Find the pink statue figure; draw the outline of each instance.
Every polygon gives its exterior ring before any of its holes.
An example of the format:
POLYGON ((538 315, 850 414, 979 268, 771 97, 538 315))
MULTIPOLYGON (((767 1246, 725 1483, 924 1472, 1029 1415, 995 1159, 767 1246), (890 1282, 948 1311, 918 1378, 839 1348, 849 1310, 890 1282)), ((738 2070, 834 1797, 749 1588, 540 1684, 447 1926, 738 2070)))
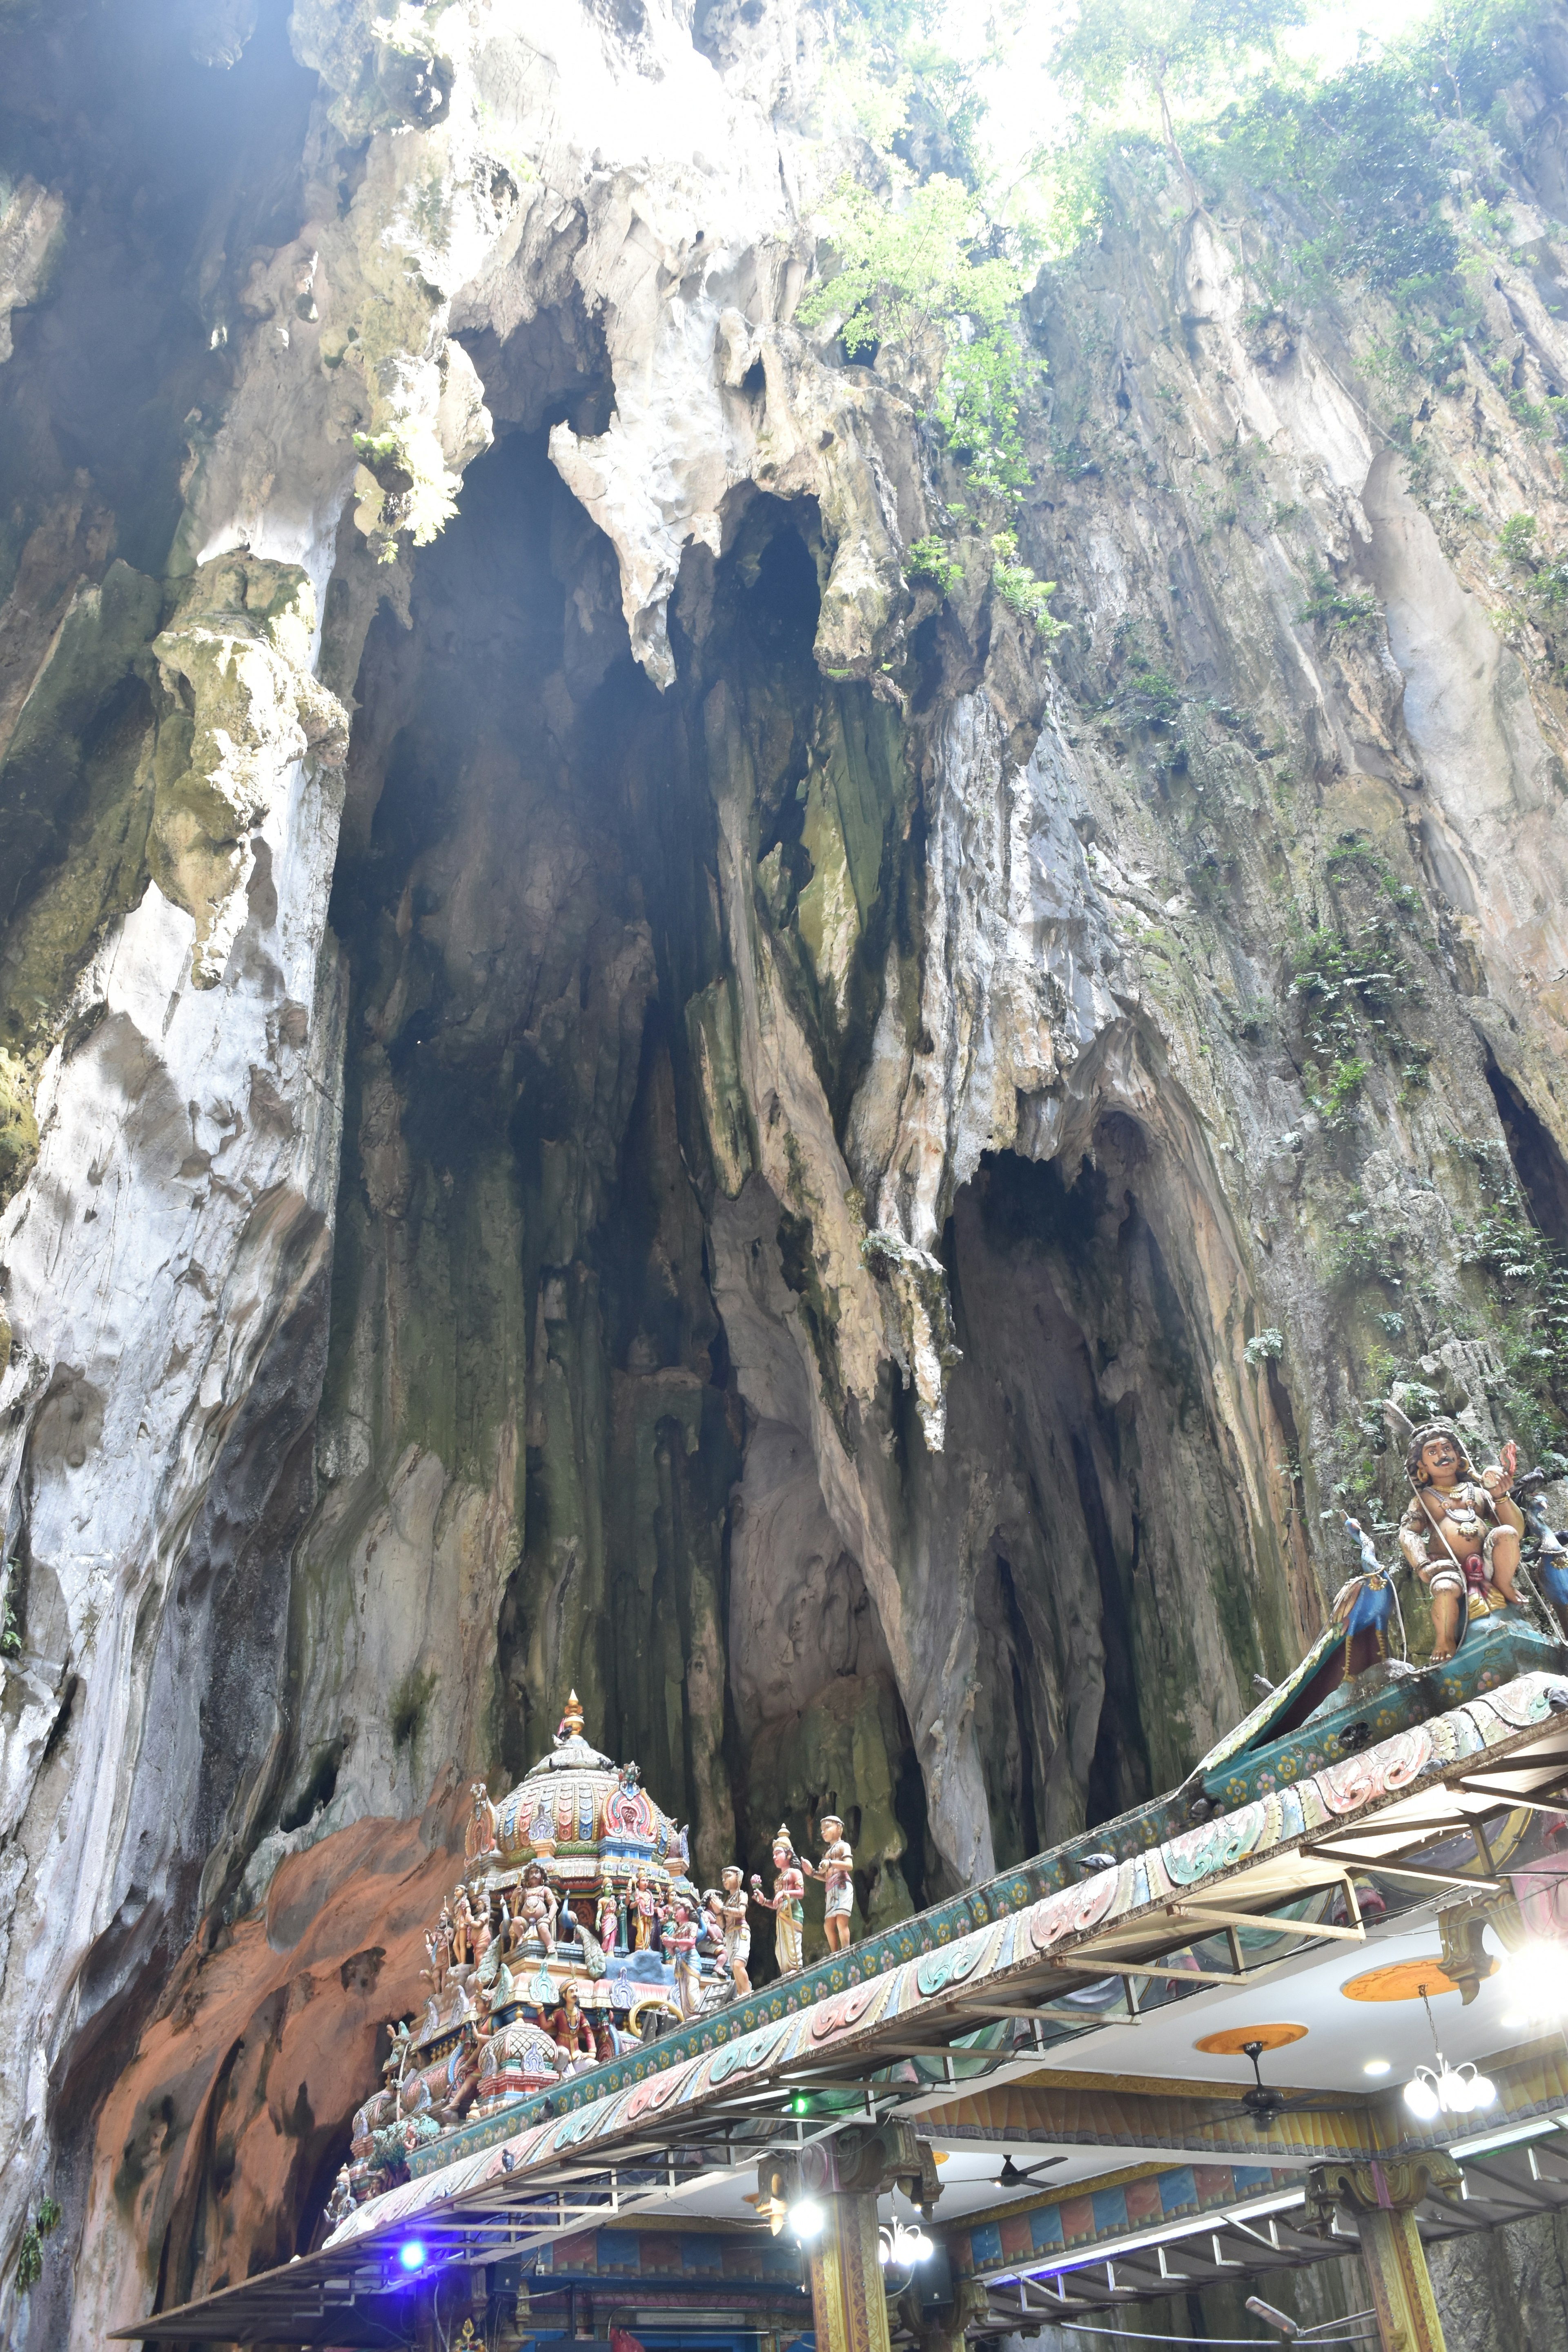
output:
POLYGON ((605 1956, 613 1955, 619 1939, 618 1908, 614 1888, 607 1880, 601 1883, 597 1899, 595 1926, 595 1936, 605 1956))
POLYGON ((1501 1449, 1501 1462, 1477 1475, 1455 1423, 1446 1419, 1426 1423, 1411 1433, 1405 1465, 1415 1493, 1401 1518, 1399 1540, 1403 1552, 1431 1596, 1436 1664, 1452 1658, 1460 1640, 1462 1603, 1473 1618, 1515 1601, 1514 1578, 1519 1565, 1525 1520, 1510 1492, 1517 1468, 1517 1452, 1511 1441, 1501 1449))
POLYGON ((852 1850, 844 1836, 844 1822, 834 1813, 823 1814, 818 1826, 826 1848, 819 1864, 804 1866, 823 1881, 826 1892, 825 1932, 830 1952, 847 1949, 851 1939, 851 1916, 854 1898, 852 1850))
POLYGON ((760 1877, 753 1874, 751 1882, 753 1896, 762 1906, 773 1912, 775 1954, 781 1977, 798 1971, 802 1964, 805 1878, 787 1826, 783 1824, 773 1843, 772 1854, 775 1874, 773 1895, 763 1895, 760 1877))

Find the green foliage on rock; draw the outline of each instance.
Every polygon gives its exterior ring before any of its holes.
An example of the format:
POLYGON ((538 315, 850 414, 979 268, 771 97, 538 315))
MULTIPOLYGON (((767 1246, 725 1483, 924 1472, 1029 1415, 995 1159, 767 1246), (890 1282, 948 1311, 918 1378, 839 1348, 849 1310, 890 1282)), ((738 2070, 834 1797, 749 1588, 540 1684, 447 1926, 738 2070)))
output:
POLYGON ((1032 625, 1048 641, 1065 633, 1065 626, 1049 613, 1048 599, 1055 593, 1057 583, 1042 581, 1028 565, 1019 561, 1016 533, 1006 531, 994 535, 993 584, 999 598, 1020 617, 1032 625))
POLYGON ((1530 564, 1534 557, 1538 527, 1536 517, 1524 513, 1517 513, 1508 518, 1499 534, 1499 551, 1505 561, 1518 564, 1530 564))
MULTIPOLYGON (((925 418, 962 471, 969 499, 982 506, 1014 505, 1030 478, 1023 426, 1025 404, 1041 367, 1027 349, 1020 307, 1035 247, 1032 239, 992 219, 975 189, 972 151, 963 176, 949 169, 911 171, 891 125, 877 130, 861 106, 861 121, 884 151, 882 187, 843 181, 826 211, 836 268, 805 297, 796 315, 805 328, 833 327, 849 357, 875 358, 887 347, 903 353, 912 378, 931 383, 925 418)), ((1019 557, 1016 541, 991 567, 999 599, 1049 636, 1058 633, 1044 613, 1050 590, 1019 557)), ((878 70, 883 86, 905 90, 912 10, 878 7, 867 12, 878 70)), ((963 567, 936 534, 927 534, 910 551, 909 573, 952 593, 962 584, 963 567)))
POLYGON ((1319 565, 1312 573, 1310 594, 1299 611, 1298 620, 1321 625, 1333 633, 1362 631, 1376 621, 1378 614, 1377 601, 1372 593, 1341 589, 1331 573, 1319 565))
POLYGON ((963 567, 949 552, 940 537, 931 534, 913 541, 908 551, 906 569, 910 579, 928 582, 946 594, 951 594, 963 580, 963 567))
POLYGON ((43 2240, 52 2233, 61 2219, 61 2208, 53 2198, 46 2195, 39 2201, 34 2220, 23 2229, 17 2246, 16 2276, 18 2290, 26 2294, 41 2279, 43 2269, 43 2240))
POLYGON ((1005 326, 1023 289, 1017 265, 975 250, 985 231, 973 192, 948 175, 937 173, 924 184, 896 187, 892 203, 857 183, 844 183, 827 209, 840 268, 803 299, 798 313, 802 325, 819 326, 837 316, 839 335, 851 357, 885 342, 914 343, 933 331, 956 341, 966 320, 985 335, 1005 326))
POLYGON ((16 1188, 33 1163, 38 1144, 38 1129, 26 1073, 20 1060, 0 1049, 0 1202, 5 1200, 16 1188))

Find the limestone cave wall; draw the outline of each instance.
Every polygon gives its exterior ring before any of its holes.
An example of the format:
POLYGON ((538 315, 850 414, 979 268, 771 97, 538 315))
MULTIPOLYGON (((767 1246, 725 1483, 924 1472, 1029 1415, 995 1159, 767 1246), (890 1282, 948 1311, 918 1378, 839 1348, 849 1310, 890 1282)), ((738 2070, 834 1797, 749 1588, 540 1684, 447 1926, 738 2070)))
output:
POLYGON ((1397 1490, 1373 1402, 1398 1381, 1545 1456, 1562 1435, 1552 1370, 1477 1235, 1490 1219, 1568 1239, 1563 688, 1553 649, 1496 555, 1510 514, 1562 534, 1561 471, 1519 406, 1565 390, 1555 18, 1513 100, 1530 159, 1484 297, 1513 377, 1461 368, 1395 444, 1372 360, 1387 318, 1364 289, 1289 314, 1258 299, 1277 215, 1194 212, 1176 185, 1129 174, 1100 237, 1040 274, 1026 322, 1043 371, 1019 534, 1069 630, 1051 647, 1001 597, 976 532, 946 593, 909 575, 906 552, 963 495, 905 355, 866 367, 793 324, 824 189, 861 160, 819 111, 832 18, 814 7, 517 9, 147 0, 5 11, 0 126, 0 1494, 5 1508, 0 2323, 18 2345, 69 2344, 308 2246, 387 2018, 406 2007, 475 1778, 508 1787, 545 1744, 566 1689, 693 1834, 702 1877, 837 1804, 856 1844, 858 1927, 873 1927, 1174 1781, 1321 1624, 1346 1499, 1386 1511, 1397 1490), (17 2291, 16 2238, 45 2189, 65 2208, 37 2285, 17 2291))

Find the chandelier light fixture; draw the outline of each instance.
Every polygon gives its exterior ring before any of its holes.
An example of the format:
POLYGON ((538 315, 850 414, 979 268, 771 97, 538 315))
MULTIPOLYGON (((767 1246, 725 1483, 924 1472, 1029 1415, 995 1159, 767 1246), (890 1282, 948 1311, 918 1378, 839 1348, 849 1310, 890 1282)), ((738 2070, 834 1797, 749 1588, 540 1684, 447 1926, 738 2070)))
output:
POLYGON ((1491 2105, 1498 2097, 1494 2083, 1478 2071, 1473 2062, 1467 2062, 1458 2068, 1450 2068, 1438 2051, 1436 2069, 1419 2065, 1404 2093, 1405 2104, 1420 2121, 1432 2121, 1441 2114, 1468 2114, 1491 2105))
POLYGON ((885 2269, 911 2272, 917 2264, 928 2259, 934 2250, 932 2242, 923 2230, 917 2226, 912 2228, 895 2219, 891 2223, 879 2225, 879 2258, 885 2269))
POLYGON ((1494 2105, 1497 2095, 1495 2084, 1479 2071, 1474 2062, 1466 2062, 1457 2068, 1450 2067, 1437 2044, 1435 2025, 1425 1984, 1418 1988, 1426 2013, 1434 2044, 1436 2066, 1418 2065, 1404 2091, 1405 2103, 1418 2121, 1432 2122, 1441 2115, 1467 2115, 1494 2105))

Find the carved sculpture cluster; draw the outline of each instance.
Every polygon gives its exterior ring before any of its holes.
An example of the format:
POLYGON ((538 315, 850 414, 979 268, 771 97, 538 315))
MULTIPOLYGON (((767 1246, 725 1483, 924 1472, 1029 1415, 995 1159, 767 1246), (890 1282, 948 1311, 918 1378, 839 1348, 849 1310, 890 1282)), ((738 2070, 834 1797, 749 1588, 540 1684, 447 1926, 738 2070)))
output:
POLYGON ((587 1743, 580 1704, 573 1692, 550 1751, 499 1804, 476 1781, 462 1874, 425 1937, 429 1990, 422 2015, 393 2022, 380 2086, 354 2115, 350 2161, 340 2171, 328 2212, 333 2222, 405 2176, 409 2157, 444 2135, 655 2038, 669 2020, 687 2021, 749 1991, 747 1899, 738 1864, 724 1869, 721 1887, 700 1895, 689 1879, 688 1840, 641 1789, 637 1764, 617 1765, 587 1743))

